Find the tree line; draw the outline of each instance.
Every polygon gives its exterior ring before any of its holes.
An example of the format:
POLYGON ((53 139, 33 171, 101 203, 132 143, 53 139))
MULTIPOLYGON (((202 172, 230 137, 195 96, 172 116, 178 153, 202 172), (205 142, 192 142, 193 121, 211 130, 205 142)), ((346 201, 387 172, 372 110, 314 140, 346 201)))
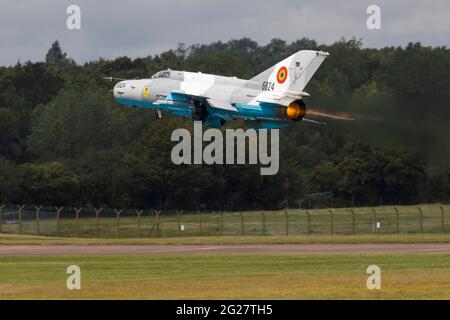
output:
MULTIPOLYGON (((450 89, 450 50, 444 47, 425 47, 418 43, 412 43, 405 47, 364 48, 359 39, 340 40, 330 45, 319 45, 314 40, 305 38, 289 43, 276 38, 266 45, 245 38, 231 41, 189 46, 181 44, 175 49, 141 58, 120 57, 114 60, 100 59, 81 65, 69 58, 56 41, 49 50, 44 62, 27 62, 0 68, 0 202, 53 205, 100 206, 138 208, 202 209, 277 209, 283 207, 296 207, 305 194, 333 191, 336 205, 368 205, 448 201, 450 197, 450 113, 448 96, 450 89), (227 166, 176 166, 169 160, 173 144, 169 138, 174 129, 180 127, 192 128, 192 121, 165 115, 160 121, 154 112, 121 106, 114 101, 111 91, 113 84, 101 77, 144 78, 166 68, 250 78, 300 49, 328 50, 330 55, 306 89, 313 96, 306 101, 307 105, 325 110, 347 112, 353 115, 356 121, 341 123, 331 121, 326 126, 298 123, 280 131, 280 172, 275 176, 260 176, 258 166, 241 165, 227 166)), ((240 126, 238 122, 226 127, 240 126)))

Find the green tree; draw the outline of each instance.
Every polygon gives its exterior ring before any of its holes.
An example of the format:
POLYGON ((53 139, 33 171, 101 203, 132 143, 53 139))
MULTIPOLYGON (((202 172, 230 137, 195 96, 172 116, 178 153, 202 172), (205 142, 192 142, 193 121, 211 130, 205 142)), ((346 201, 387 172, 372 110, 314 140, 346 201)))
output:
POLYGON ((426 183, 427 177, 425 166, 419 159, 413 157, 407 153, 394 153, 387 155, 387 162, 383 168, 384 186, 380 193, 385 195, 384 198, 390 202, 400 201, 404 203, 417 203, 425 200, 428 192, 426 183))
POLYGON ((62 51, 58 40, 56 40, 52 45, 48 52, 46 56, 46 63, 53 66, 62 66, 66 64, 72 63, 72 60, 68 58, 66 53, 62 51))
POLYGON ((23 179, 22 188, 24 192, 24 202, 47 205, 74 205, 79 203, 79 177, 70 170, 63 164, 59 162, 49 162, 51 163, 35 164, 25 164, 20 167, 23 172, 23 179))
POLYGON ((357 203, 375 203, 378 199, 383 186, 383 169, 386 163, 383 153, 372 147, 360 144, 352 144, 344 147, 342 151, 342 157, 336 165, 336 169, 339 173, 338 186, 338 191, 342 194, 346 195, 347 199, 352 199, 357 203))
MULTIPOLYGON (((74 192, 67 201, 78 201, 84 205, 132 207, 199 208, 207 207, 234 209, 265 208, 275 209, 287 205, 296 207, 298 198, 305 193, 334 190, 336 202, 344 204, 353 197, 361 204, 376 204, 381 197, 388 203, 410 203, 419 200, 448 200, 449 138, 450 134, 448 101, 450 49, 425 47, 420 44, 411 44, 406 47, 373 49, 363 48, 361 40, 343 39, 330 45, 319 45, 314 40, 305 38, 290 43, 276 38, 264 46, 246 38, 180 47, 160 54, 134 59, 124 56, 113 60, 101 59, 77 66, 63 51, 57 41, 48 52, 46 63, 20 63, 11 67, 0 67, 0 128, 1 186, 3 201, 25 201, 35 203, 46 200, 43 192, 27 193, 27 186, 21 179, 31 174, 37 182, 36 172, 56 171, 44 166, 56 161, 79 179, 79 192, 74 192), (121 106, 112 100, 112 84, 101 77, 145 78, 164 68, 206 72, 250 78, 295 52, 303 49, 321 49, 331 54, 306 89, 312 96, 306 99, 308 109, 351 113, 356 120, 352 122, 339 122, 329 119, 327 127, 300 122, 280 131, 280 171, 276 177, 260 177, 258 166, 173 166, 170 160, 170 132, 181 126, 192 128, 191 122, 166 116, 156 123, 154 112, 121 106)), ((37 190, 47 190, 45 182, 37 190)))
POLYGON ((7 157, 11 159, 18 159, 23 151, 22 149, 20 133, 21 128, 20 124, 19 114, 10 109, 4 108, 0 108, 0 156, 7 157))
POLYGON ((12 203, 23 200, 21 198, 23 193, 21 189, 22 181, 22 175, 19 169, 15 163, 0 157, 0 203, 12 203))
POLYGON ((28 146, 31 153, 37 158, 42 160, 65 159, 74 159, 82 154, 86 149, 106 149, 118 144, 124 144, 137 134, 148 117, 150 113, 128 108, 122 108, 115 104, 108 93, 101 90, 91 89, 84 89, 73 87, 61 91, 49 104, 38 106, 32 115, 32 126, 31 133, 28 139, 28 146))
POLYGON ((337 168, 335 164, 331 161, 321 161, 317 166, 314 167, 309 176, 308 182, 314 189, 311 191, 320 192, 337 191, 338 189, 337 185, 340 176, 337 168))

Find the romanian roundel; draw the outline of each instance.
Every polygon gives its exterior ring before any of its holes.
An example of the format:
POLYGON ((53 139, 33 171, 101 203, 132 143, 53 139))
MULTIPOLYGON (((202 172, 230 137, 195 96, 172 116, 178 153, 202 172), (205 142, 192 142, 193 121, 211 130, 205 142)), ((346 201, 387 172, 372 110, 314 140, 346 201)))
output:
POLYGON ((286 80, 288 75, 288 71, 286 67, 281 67, 278 72, 277 75, 277 80, 279 84, 283 84, 286 80))

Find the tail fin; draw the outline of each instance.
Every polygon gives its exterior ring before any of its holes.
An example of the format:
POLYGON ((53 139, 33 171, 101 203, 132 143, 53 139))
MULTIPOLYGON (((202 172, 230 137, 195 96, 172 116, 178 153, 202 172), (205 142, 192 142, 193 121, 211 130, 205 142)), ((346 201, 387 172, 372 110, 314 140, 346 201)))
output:
POLYGON ((301 50, 263 72, 251 79, 253 81, 262 83, 266 81, 271 85, 273 84, 273 94, 282 95, 288 92, 302 92, 322 63, 329 55, 328 53, 320 51, 306 50, 301 50))

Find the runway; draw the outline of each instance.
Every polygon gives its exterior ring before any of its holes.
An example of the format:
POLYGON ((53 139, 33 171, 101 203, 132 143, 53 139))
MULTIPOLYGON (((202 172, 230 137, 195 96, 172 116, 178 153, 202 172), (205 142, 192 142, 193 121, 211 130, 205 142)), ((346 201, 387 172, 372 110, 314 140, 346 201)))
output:
POLYGON ((65 256, 104 255, 141 255, 164 254, 313 254, 317 253, 328 254, 338 254, 351 253, 355 254, 368 253, 450 253, 450 243, 434 243, 402 244, 397 244, 273 244, 241 245, 0 245, 0 256, 65 256))

